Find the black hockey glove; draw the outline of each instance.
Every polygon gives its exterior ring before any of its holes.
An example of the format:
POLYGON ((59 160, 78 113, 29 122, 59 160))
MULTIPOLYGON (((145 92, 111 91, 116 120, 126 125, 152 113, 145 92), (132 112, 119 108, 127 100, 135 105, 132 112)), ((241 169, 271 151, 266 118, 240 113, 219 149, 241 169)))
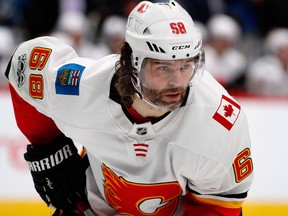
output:
POLYGON ((88 162, 82 159, 78 153, 77 149, 74 145, 72 140, 62 135, 61 135, 50 144, 36 144, 27 146, 27 151, 24 155, 24 157, 27 162, 33 178, 34 184, 36 190, 49 207, 53 207, 68 212, 70 212, 77 209, 77 202, 80 201, 87 203, 87 197, 85 192, 86 182, 85 170, 86 170, 88 162))

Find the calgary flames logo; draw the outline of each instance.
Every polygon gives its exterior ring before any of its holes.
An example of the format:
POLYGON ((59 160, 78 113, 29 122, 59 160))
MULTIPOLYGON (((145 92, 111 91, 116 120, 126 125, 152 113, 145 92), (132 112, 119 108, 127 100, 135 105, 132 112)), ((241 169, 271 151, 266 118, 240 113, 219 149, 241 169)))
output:
POLYGON ((146 12, 150 9, 150 5, 145 3, 143 3, 137 10, 137 12, 141 13, 145 13, 146 12))
POLYGON ((159 215, 173 215, 176 211, 179 200, 179 197, 181 193, 181 188, 177 182, 173 182, 156 184, 144 184, 134 183, 126 181, 123 177, 119 177, 110 169, 103 163, 102 167, 104 178, 104 188, 106 199, 108 202, 118 213, 131 216, 140 215, 158 216, 159 215))

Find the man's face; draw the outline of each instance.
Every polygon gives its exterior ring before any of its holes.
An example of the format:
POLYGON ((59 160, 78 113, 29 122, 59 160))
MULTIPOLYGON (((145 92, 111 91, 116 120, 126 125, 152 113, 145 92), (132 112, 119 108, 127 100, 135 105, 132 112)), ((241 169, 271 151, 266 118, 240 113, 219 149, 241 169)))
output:
POLYGON ((142 92, 143 96, 155 105, 160 108, 167 111, 172 111, 178 108, 181 104, 184 98, 186 93, 187 87, 192 76, 194 65, 193 59, 169 60, 165 60, 147 59, 146 63, 139 74, 141 85, 142 92))

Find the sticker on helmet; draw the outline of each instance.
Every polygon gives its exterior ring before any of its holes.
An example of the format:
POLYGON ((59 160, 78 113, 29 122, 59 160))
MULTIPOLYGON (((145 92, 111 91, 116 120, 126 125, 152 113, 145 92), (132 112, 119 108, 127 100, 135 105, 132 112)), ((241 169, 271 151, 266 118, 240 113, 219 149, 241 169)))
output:
POLYGON ((170 27, 172 31, 173 34, 178 34, 176 35, 181 34, 186 34, 187 32, 185 26, 183 22, 178 22, 176 23, 172 22, 174 23, 170 23, 170 27))
POLYGON ((150 7, 150 5, 146 3, 144 3, 141 5, 140 6, 137 10, 137 12, 142 13, 144 13, 148 11, 150 7))

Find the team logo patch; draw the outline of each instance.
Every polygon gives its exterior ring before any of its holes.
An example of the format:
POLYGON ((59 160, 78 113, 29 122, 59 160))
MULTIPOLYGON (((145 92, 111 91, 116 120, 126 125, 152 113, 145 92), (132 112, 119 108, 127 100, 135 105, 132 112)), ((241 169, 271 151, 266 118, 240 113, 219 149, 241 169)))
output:
POLYGON ((58 69, 56 82, 55 83, 56 94, 73 95, 79 95, 79 90, 80 80, 85 67, 77 64, 67 64, 58 69))
POLYGON ((121 215, 140 215, 151 216, 174 215, 178 207, 179 203, 179 198, 182 192, 182 190, 178 182, 174 181, 170 182, 149 183, 141 183, 133 181, 128 181, 125 177, 117 175, 111 168, 102 163, 103 182, 103 186, 105 197, 108 203, 121 215))
POLYGON ((224 95, 222 95, 221 101, 219 106, 217 110, 213 116, 213 118, 226 128, 227 130, 231 130, 231 129, 235 123, 240 113, 240 109, 241 109, 240 105, 236 103, 236 102, 224 95))

